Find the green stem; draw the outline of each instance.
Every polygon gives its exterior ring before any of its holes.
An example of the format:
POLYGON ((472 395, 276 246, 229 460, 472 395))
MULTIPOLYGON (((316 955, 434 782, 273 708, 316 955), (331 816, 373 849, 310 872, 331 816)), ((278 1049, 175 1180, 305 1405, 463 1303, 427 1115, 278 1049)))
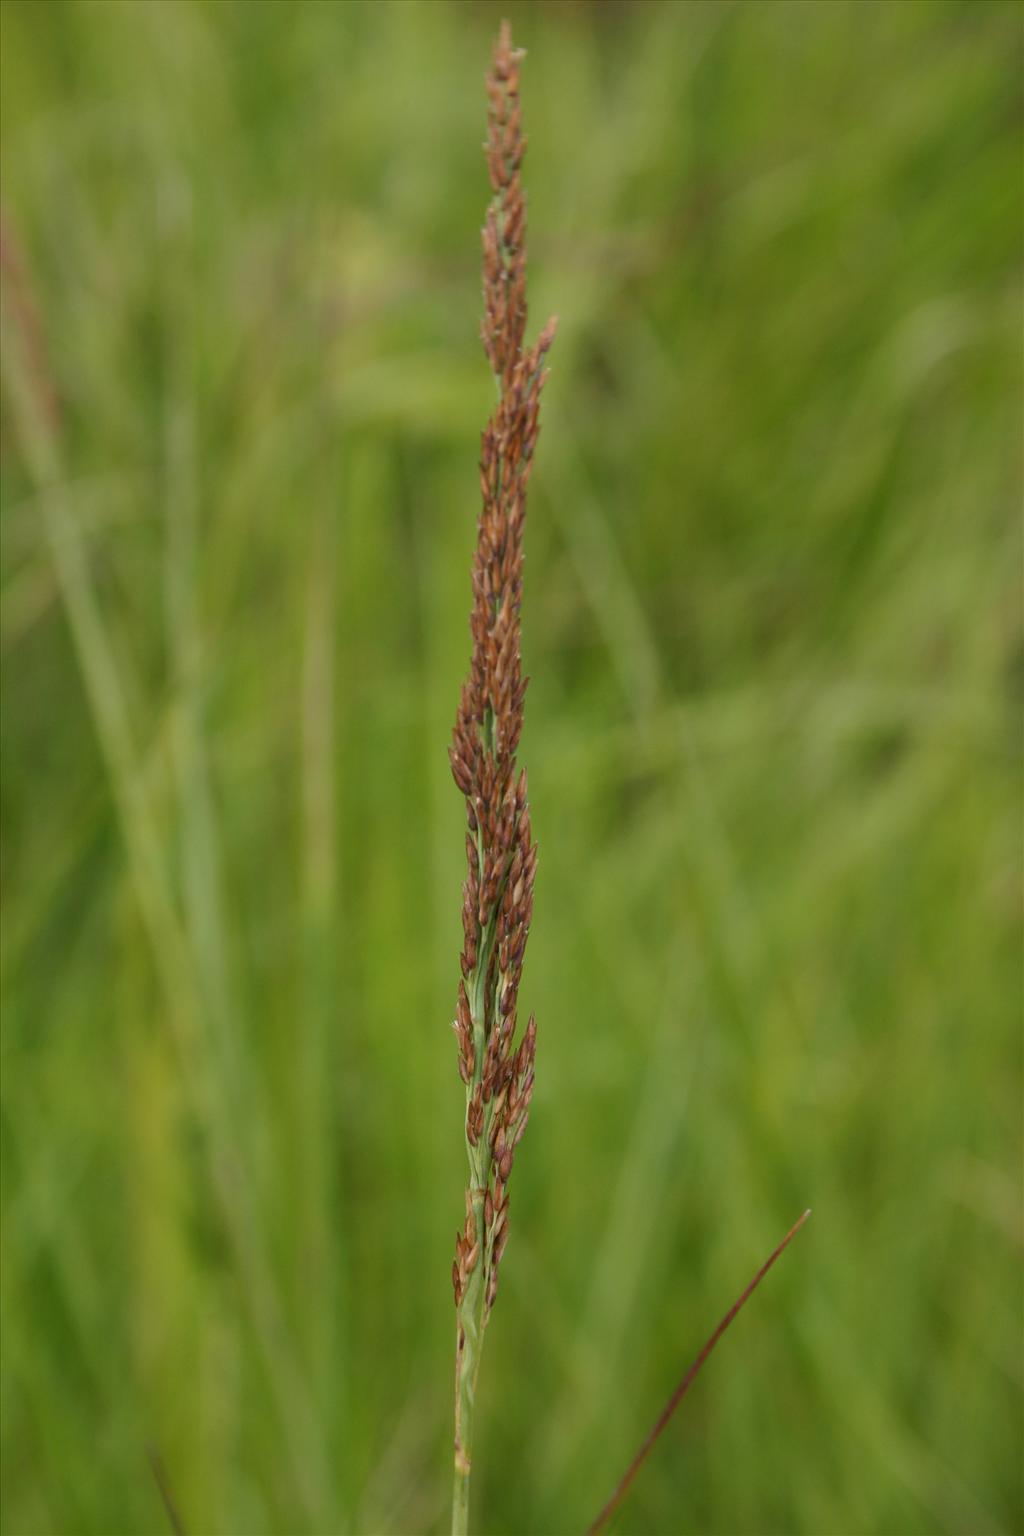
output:
MULTIPOLYGON (((478 1260, 470 1277, 457 1315, 456 1379, 455 1390, 455 1440, 452 1536, 467 1536, 475 1399, 483 1341, 485 1289, 483 1247, 482 1241, 478 1260)), ((483 1233, 483 1192, 473 1195, 473 1207, 479 1233, 483 1233)))
MULTIPOLYGON (((484 1202, 490 1174, 489 1126, 485 1123, 484 1133, 475 1146, 467 1142, 470 1200, 474 1218, 478 1254, 457 1310, 454 1469, 452 1536, 467 1536, 475 1401, 486 1316, 486 1280, 484 1202)), ((493 918, 480 935, 477 965, 471 979, 469 1000, 474 1034, 474 1074, 467 1090, 467 1107, 481 1079, 485 1046, 485 988, 494 939, 493 918)), ((483 731, 485 747, 493 752, 493 715, 486 710, 483 731)), ((483 877, 482 835, 478 833, 479 877, 483 877)))

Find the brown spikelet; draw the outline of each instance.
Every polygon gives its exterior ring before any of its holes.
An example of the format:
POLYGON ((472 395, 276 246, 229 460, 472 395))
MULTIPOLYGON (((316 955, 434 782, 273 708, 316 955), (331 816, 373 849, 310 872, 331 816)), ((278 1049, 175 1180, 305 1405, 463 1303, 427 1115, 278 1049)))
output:
POLYGON ((526 347, 526 210, 520 177, 524 153, 519 86, 522 52, 513 48, 507 22, 502 27, 487 80, 488 130, 485 152, 493 195, 483 230, 483 346, 499 387, 498 404, 481 437, 480 480, 482 503, 472 570, 471 659, 459 703, 449 756, 454 779, 467 804, 467 874, 463 889, 463 946, 455 1023, 460 1073, 467 1086, 466 1136, 483 1233, 482 1244, 460 1235, 455 1266, 456 1303, 461 1305, 480 1250, 483 1257, 484 1321, 495 1293, 497 1267, 507 1235, 507 1185, 515 1149, 525 1127, 532 1085, 536 1027, 532 1019, 517 1048, 515 1044, 518 995, 531 916, 536 865, 525 774, 516 764, 526 689, 520 656, 523 546, 527 490, 539 428, 539 399, 546 375, 544 362, 555 335, 555 320, 550 320, 532 346, 526 347))

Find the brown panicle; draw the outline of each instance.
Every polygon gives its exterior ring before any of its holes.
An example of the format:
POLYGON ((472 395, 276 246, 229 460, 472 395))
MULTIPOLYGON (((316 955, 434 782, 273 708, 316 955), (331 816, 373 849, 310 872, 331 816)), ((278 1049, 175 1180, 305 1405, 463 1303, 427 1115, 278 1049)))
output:
POLYGON ((487 80, 489 106, 486 156, 493 194, 483 231, 483 345, 499 389, 498 403, 482 434, 480 464, 481 510, 472 569, 471 661, 458 708, 450 754, 453 777, 467 804, 467 874, 463 889, 463 953, 455 1023, 459 1070, 467 1089, 466 1137, 472 1166, 466 1229, 458 1239, 453 1276, 457 1307, 463 1302, 469 1277, 483 1252, 485 1319, 497 1290, 497 1269, 507 1236, 508 1184, 515 1148, 525 1129, 532 1089, 536 1028, 532 1017, 519 1045, 515 1045, 518 992, 531 917, 537 851, 532 839, 526 775, 516 764, 526 689, 520 656, 523 543, 527 488, 539 429, 539 399, 546 376, 544 361, 554 339, 556 322, 550 319, 531 348, 526 348, 526 211, 520 176, 525 150, 518 88, 522 51, 513 49, 507 22, 502 27, 487 80))

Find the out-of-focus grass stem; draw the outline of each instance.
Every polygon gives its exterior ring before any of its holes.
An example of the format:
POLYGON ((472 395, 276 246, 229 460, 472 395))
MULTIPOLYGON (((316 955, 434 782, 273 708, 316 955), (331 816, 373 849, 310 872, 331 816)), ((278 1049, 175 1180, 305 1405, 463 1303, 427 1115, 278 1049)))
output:
POLYGON ((97 601, 82 540, 67 499, 57 430, 26 362, 25 334, 14 334, 2 351, 3 375, 13 406, 16 428, 34 486, 128 854, 129 867, 187 1090, 208 1146, 210 1176, 238 1264, 242 1289, 276 1400, 283 1439, 288 1448, 297 1492, 308 1514, 315 1517, 329 1508, 325 1471, 320 1463, 320 1437, 308 1392, 288 1344, 279 1302, 261 1244, 255 1238, 252 1201, 231 1140, 218 1085, 202 1036, 203 1003, 195 966, 172 896, 160 832, 139 760, 115 658, 97 601))

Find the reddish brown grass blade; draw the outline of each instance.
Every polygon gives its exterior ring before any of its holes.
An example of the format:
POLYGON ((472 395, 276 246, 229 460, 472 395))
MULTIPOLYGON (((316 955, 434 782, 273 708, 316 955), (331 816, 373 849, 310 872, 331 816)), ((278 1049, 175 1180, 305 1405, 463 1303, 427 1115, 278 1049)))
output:
POLYGON ((610 1498, 588 1529, 585 1536, 596 1536, 606 1526, 624 1498, 637 1474, 686 1393, 721 1337, 811 1214, 808 1208, 778 1245, 719 1323, 683 1377, 610 1498))
POLYGON ((186 1536, 186 1530, 177 1505, 160 1452, 153 1443, 147 1443, 146 1450, 152 1473, 160 1495, 170 1524, 175 1536, 186 1536))

